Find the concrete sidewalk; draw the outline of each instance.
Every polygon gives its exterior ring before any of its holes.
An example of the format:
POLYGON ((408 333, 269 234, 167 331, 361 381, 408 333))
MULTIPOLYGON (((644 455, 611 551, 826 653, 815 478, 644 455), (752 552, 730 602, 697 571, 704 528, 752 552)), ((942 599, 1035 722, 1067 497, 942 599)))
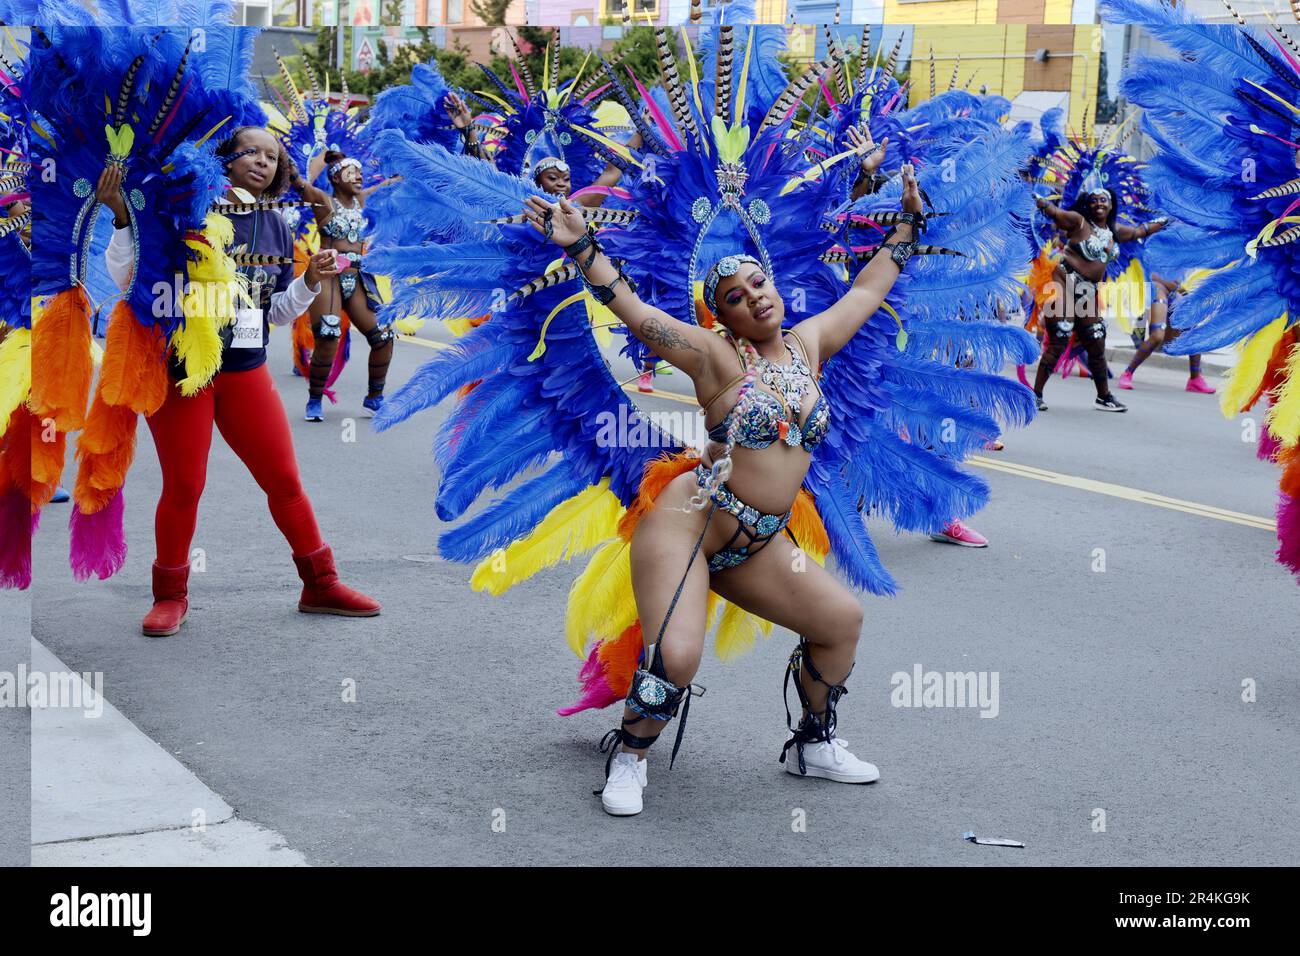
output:
MULTIPOLYGON (((303 856, 286 846, 281 835, 236 818, 235 810, 93 690, 96 683, 102 688, 102 675, 75 675, 62 683, 75 692, 70 698, 31 708, 31 824, 32 864, 39 866, 99 865, 196 866, 306 866, 303 856)), ((69 675, 69 669, 42 644, 32 639, 30 674, 69 675)))

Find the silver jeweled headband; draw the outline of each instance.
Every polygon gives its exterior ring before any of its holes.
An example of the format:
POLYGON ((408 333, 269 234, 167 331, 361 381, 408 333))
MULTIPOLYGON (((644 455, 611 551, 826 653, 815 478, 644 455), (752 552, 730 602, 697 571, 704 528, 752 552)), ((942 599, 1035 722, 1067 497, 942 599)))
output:
POLYGON ((716 289, 722 277, 735 275, 743 263, 750 263, 763 268, 763 263, 756 258, 748 254, 733 254, 725 256, 712 266, 706 276, 703 284, 704 300, 707 307, 716 316, 718 312, 716 301, 716 289))
POLYGON ((552 157, 547 157, 540 161, 533 169, 533 176, 535 183, 546 170, 555 169, 562 173, 570 173, 570 166, 565 161, 552 157))
POLYGON ((353 157, 347 157, 330 165, 328 174, 331 179, 337 176, 348 166, 355 166, 359 171, 361 168, 361 164, 359 160, 353 157))

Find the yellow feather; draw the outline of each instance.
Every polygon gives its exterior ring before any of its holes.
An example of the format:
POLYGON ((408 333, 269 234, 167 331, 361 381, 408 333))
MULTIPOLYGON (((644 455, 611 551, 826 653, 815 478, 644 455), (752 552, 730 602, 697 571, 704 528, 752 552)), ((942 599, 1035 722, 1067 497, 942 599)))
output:
POLYGON ((473 326, 469 318, 462 317, 443 320, 444 324, 453 335, 457 337, 461 337, 472 331, 473 326))
POLYGON ((6 431, 12 413, 28 398, 31 380, 31 363, 30 332, 27 328, 11 329, 0 345, 0 435, 6 431))
POLYGON ((1114 280, 1102 284, 1101 289, 1103 300, 1103 309, 1108 316, 1112 315, 1117 318, 1122 329, 1127 333, 1131 332, 1135 319, 1144 314, 1148 306, 1146 291, 1147 284, 1145 271, 1136 256, 1126 271, 1114 280))
POLYGON ((1276 398, 1266 418, 1270 432, 1284 447, 1290 448, 1300 443, 1300 344, 1292 347, 1287 361, 1285 381, 1276 398))
POLYGON ((637 614, 631 585, 630 548, 620 537, 600 547, 571 588, 565 620, 566 638, 570 648, 577 656, 582 657, 589 638, 597 639, 616 636, 636 621, 637 614))
POLYGON ((413 317, 408 317, 396 320, 393 324, 396 329, 400 334, 407 335, 415 335, 425 324, 426 320, 413 317))
POLYGON ((625 510, 615 495, 608 490, 609 479, 605 478, 598 484, 586 489, 554 507, 528 536, 511 544, 503 553, 484 559, 476 568, 471 579, 471 587, 497 596, 541 570, 590 551, 617 534, 618 522, 625 510))
POLYGON ((719 659, 723 661, 732 660, 751 650, 758 635, 770 636, 773 624, 729 602, 723 608, 715 638, 715 651, 719 659))
POLYGON ((208 243, 192 240, 185 243, 197 258, 189 267, 188 288, 184 303, 185 322, 173 335, 172 344, 186 371, 186 378, 178 383, 183 395, 190 398, 207 385, 220 368, 222 347, 218 330, 234 321, 235 291, 247 285, 224 250, 233 242, 233 224, 225 217, 211 212, 207 217, 204 233, 208 243))
POLYGON ((1239 355, 1236 365, 1226 374, 1220 396, 1220 408, 1225 417, 1232 418, 1242 411, 1245 404, 1254 396, 1267 369, 1268 362, 1287 325, 1287 316, 1285 312, 1239 346, 1239 355))

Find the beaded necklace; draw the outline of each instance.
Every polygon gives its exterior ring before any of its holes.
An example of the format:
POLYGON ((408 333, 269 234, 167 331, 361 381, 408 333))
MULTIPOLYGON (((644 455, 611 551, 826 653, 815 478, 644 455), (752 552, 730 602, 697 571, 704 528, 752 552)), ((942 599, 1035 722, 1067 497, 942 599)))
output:
POLYGON ((808 384, 811 380, 811 372, 801 355, 784 342, 785 347, 791 358, 790 365, 779 365, 758 354, 757 365, 764 384, 774 389, 786 415, 783 421, 778 422, 778 435, 789 447, 799 447, 803 439, 802 430, 798 422, 798 415, 802 408, 804 395, 808 384))

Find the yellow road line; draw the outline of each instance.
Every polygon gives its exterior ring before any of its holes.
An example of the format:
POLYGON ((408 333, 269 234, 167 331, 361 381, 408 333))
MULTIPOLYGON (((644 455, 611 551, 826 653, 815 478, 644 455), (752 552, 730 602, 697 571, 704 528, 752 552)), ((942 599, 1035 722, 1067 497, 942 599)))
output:
POLYGON ((451 345, 427 339, 419 338, 413 335, 399 334, 395 337, 401 341, 407 342, 424 347, 439 350, 451 349, 451 345))
MULTIPOLYGON (((1274 519, 1237 512, 1112 483, 1065 474, 1018 463, 996 460, 981 456, 972 456, 967 462, 987 469, 1112 497, 1268 531, 1276 533, 1276 523, 1274 519)), ((698 406, 698 402, 694 397, 658 390, 651 393, 640 393, 634 384, 629 384, 623 387, 629 393, 648 394, 652 397, 698 406)), ((427 348, 446 349, 450 345, 400 334, 399 338, 427 348)))
POLYGON ((1178 499, 1143 490, 1106 482, 1060 473, 1022 464, 994 460, 981 456, 972 456, 968 462, 985 468, 1019 476, 1140 503, 1275 532, 1277 523, 1272 519, 1241 513, 1208 505, 1178 499))

